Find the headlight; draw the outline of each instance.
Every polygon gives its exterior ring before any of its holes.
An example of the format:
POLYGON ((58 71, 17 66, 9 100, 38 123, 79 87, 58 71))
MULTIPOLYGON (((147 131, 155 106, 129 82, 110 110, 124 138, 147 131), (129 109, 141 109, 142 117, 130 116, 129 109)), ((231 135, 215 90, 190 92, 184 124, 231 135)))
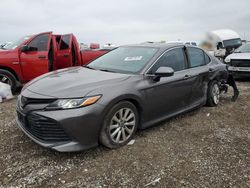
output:
POLYGON ((226 58, 225 61, 226 63, 230 63, 230 58, 226 58))
POLYGON ((94 104, 95 103, 101 98, 101 95, 97 95, 97 96, 86 97, 82 98, 72 99, 59 99, 54 102, 50 104, 46 107, 46 110, 55 110, 70 109, 82 107, 94 104))

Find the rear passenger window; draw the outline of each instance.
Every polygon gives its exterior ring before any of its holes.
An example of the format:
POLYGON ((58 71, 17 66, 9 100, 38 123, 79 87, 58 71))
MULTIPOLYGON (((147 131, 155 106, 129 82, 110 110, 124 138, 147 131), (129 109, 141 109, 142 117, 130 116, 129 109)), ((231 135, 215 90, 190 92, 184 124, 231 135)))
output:
POLYGON ((156 63, 152 68, 150 72, 152 74, 154 74, 160 66, 161 67, 171 67, 175 72, 178 71, 182 70, 186 68, 186 60, 184 54, 184 52, 182 48, 177 48, 172 50, 171 50, 165 53, 156 63))
POLYGON ((203 50, 199 49, 200 48, 196 48, 188 47, 188 51, 190 66, 191 68, 200 66, 205 65, 205 61, 204 54, 203 50))
POLYGON ((207 64, 211 62, 209 61, 211 61, 209 56, 205 53, 204 52, 205 58, 205 63, 207 64))
POLYGON ((60 50, 69 49, 70 37, 70 35, 64 35, 63 37, 62 35, 60 46, 60 50))

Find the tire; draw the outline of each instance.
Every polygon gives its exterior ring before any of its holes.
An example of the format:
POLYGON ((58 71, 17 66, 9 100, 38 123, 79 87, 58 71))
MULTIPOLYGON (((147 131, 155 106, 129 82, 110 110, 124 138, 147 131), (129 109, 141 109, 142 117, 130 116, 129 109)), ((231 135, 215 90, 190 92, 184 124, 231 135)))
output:
POLYGON ((10 72, 6 70, 0 69, 0 82, 2 82, 10 85, 11 87, 12 93, 16 93, 15 92, 17 88, 17 81, 14 75, 10 72))
POLYGON ((215 80, 211 81, 208 85, 207 98, 207 106, 213 107, 218 105, 219 104, 220 94, 219 83, 215 80))
POLYGON ((104 119, 103 125, 100 134, 100 140, 101 144, 109 148, 113 149, 118 148, 122 146, 127 144, 133 137, 137 129, 139 120, 138 112, 135 106, 130 102, 126 101, 123 101, 118 103, 111 108, 107 114, 104 119), (122 113, 122 116, 119 115, 122 113))

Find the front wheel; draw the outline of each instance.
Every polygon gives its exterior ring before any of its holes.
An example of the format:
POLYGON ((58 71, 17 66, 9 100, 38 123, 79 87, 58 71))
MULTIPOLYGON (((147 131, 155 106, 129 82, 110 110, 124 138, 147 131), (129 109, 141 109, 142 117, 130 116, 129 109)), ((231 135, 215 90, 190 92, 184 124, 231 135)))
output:
POLYGON ((220 96, 220 92, 219 83, 215 80, 214 80, 210 82, 208 86, 207 101, 207 105, 213 107, 213 106, 217 106, 219 104, 220 96))
POLYGON ((138 112, 135 106, 131 103, 127 101, 123 101, 113 106, 109 112, 107 114, 104 120, 104 122, 100 135, 100 142, 105 146, 109 148, 118 148, 128 143, 133 137, 137 129, 138 125, 138 112))
POLYGON ((14 93, 16 91, 17 85, 17 81, 14 75, 10 72, 6 70, 0 70, 0 82, 7 84, 11 86, 12 93, 14 93))

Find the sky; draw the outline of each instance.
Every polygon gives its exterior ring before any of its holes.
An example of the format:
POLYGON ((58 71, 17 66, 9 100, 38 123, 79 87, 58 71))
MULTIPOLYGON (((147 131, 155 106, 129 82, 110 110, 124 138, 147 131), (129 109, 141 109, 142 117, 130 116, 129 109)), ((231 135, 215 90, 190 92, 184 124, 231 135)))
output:
POLYGON ((172 1, 166 0, 0 0, 0 43, 15 40, 26 35, 47 31, 52 31, 55 33, 73 33, 77 37, 78 41, 88 44, 92 42, 97 42, 101 44, 109 43, 113 43, 117 45, 137 43, 148 41, 174 41, 178 40, 199 42, 207 31, 219 29, 232 29, 239 33, 241 37, 250 40, 250 0, 176 0, 172 1))

